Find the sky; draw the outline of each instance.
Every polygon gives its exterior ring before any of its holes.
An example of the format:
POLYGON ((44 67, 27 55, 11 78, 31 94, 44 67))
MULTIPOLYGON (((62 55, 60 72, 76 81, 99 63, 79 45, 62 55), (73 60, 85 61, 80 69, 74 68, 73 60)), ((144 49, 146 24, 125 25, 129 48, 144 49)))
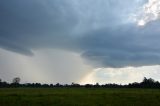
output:
POLYGON ((108 83, 112 83, 125 84, 135 82, 140 82, 145 77, 151 77, 156 80, 160 81, 160 42, 159 44, 160 36, 160 0, 123 0, 123 2, 120 0, 9 0, 0 0, 0 74, 0 78, 6 81, 10 81, 15 77, 20 77, 23 83, 31 82, 50 83, 67 83, 69 84, 73 82, 82 84, 91 83, 93 84, 97 82, 101 84, 108 83))

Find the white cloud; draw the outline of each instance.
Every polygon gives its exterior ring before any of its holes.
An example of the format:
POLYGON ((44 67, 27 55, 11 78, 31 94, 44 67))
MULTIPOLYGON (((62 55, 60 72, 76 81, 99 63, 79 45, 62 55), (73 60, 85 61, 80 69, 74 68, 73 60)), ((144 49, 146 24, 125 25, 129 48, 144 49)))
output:
POLYGON ((160 18, 160 1, 158 0, 149 0, 146 4, 145 3, 141 9, 142 9, 142 10, 138 16, 137 22, 139 26, 143 26, 148 23, 152 21, 156 20, 160 18))
POLYGON ((126 84, 134 82, 140 82, 142 81, 144 77, 151 78, 155 79, 156 80, 160 81, 160 74, 159 69, 160 71, 160 66, 156 65, 158 66, 147 66, 135 68, 134 67, 120 68, 114 69, 116 68, 99 68, 94 70, 83 78, 81 81, 81 84, 84 84, 89 83, 94 84, 98 82, 98 83, 102 84, 111 83, 126 84))

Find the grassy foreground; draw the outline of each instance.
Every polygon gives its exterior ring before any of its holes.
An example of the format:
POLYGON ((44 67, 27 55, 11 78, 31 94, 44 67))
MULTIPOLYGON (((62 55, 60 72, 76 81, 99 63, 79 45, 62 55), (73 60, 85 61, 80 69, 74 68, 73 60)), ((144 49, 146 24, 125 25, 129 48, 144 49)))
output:
POLYGON ((102 88, 49 88, 51 89, 43 88, 1 88, 0 91, 0 106, 78 106, 104 106, 102 105, 109 106, 160 106, 160 89, 124 89, 116 88, 112 89, 102 88))

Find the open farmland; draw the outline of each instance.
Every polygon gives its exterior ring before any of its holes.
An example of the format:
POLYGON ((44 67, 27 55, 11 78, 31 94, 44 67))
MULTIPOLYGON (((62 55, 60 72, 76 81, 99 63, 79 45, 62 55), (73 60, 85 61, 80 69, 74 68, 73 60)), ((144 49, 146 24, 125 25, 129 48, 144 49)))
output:
POLYGON ((118 105, 125 106, 160 106, 160 89, 140 89, 112 88, 1 88, 0 91, 0 106, 73 106, 77 105, 84 106, 97 106, 101 105, 114 106, 120 106, 118 105))

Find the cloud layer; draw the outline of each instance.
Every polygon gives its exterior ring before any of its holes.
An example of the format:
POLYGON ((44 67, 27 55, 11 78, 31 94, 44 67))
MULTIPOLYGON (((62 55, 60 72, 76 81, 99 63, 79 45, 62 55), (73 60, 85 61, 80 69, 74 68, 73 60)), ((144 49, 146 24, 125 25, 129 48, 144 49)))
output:
POLYGON ((0 10, 1 14, 0 23, 1 23, 0 30, 0 41, 1 47, 7 49, 25 54, 30 55, 32 55, 32 51, 30 50, 34 49, 52 46, 52 47, 56 47, 58 45, 66 45, 62 43, 64 43, 68 41, 67 36, 68 38, 69 34, 74 26, 76 22, 76 15, 73 15, 72 11, 73 9, 67 5, 69 4, 65 2, 66 1, 61 2, 58 0, 45 0, 47 1, 41 0, 27 0, 29 1, 23 0, 16 0, 14 1, 0 1, 0 10))
POLYGON ((89 63, 96 67, 115 67, 140 66, 155 65, 160 64, 160 51, 159 42, 160 24, 159 20, 155 20, 149 23, 143 27, 139 27, 136 22, 131 19, 136 18, 132 15, 135 14, 139 8, 143 7, 147 3, 151 1, 143 0, 133 0, 135 1, 125 0, 123 2, 120 0, 89 0, 85 1, 79 0, 37 0, 22 0, 6 1, 2 0, 4 1, 0 1, 0 11, 1 15, 0 20, 0 47, 8 50, 27 55, 34 55, 33 52, 39 49, 50 48, 56 48, 70 51, 80 53, 89 63))

